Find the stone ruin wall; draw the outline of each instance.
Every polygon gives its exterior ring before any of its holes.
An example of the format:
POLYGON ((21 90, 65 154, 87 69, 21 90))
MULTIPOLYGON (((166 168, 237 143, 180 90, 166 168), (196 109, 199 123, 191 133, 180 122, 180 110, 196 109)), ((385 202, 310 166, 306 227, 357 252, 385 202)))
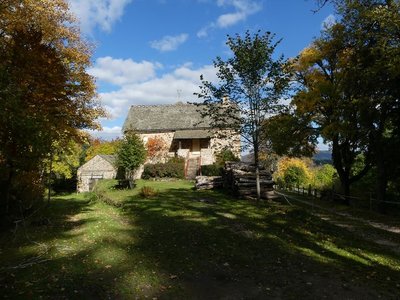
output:
POLYGON ((84 192, 88 192, 90 185, 90 180, 94 177, 98 177, 102 176, 102 179, 116 179, 117 169, 113 166, 107 161, 100 157, 95 157, 89 161, 79 168, 77 172, 77 177, 78 181, 77 186, 77 193, 84 192))

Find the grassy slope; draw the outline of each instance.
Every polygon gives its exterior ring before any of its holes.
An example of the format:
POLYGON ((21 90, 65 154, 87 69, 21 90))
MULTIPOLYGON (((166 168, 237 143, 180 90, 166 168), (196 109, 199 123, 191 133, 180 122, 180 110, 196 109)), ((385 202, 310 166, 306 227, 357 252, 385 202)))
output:
POLYGON ((20 229, 15 236, 10 233, 2 234, 0 238, 0 287, 4 296, 14 298, 50 298, 103 299, 107 298, 138 299, 146 298, 171 299, 239 299, 244 298, 257 299, 274 298, 293 299, 297 298, 358 299, 395 299, 400 293, 400 258, 394 253, 379 246, 361 239, 342 228, 337 227, 309 214, 301 208, 289 207, 278 203, 257 205, 244 201, 233 200, 221 193, 205 191, 193 191, 189 182, 158 182, 140 181, 134 191, 114 191, 109 189, 114 182, 103 182, 99 191, 103 196, 103 201, 94 201, 84 195, 72 195, 55 199, 48 214, 51 221, 51 225, 27 227, 28 241, 20 229), (159 190, 159 195, 151 199, 142 199, 137 194, 142 185, 152 186, 159 190), (31 258, 45 261, 21 268, 11 268, 29 262, 31 258))

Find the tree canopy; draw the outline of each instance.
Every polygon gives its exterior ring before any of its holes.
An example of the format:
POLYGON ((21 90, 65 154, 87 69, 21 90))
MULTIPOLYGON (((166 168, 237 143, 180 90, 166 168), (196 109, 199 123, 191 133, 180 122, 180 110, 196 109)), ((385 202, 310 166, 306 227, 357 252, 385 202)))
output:
MULTIPOLYGON (((207 108, 204 113, 212 119, 214 128, 223 129, 231 129, 241 134, 243 140, 254 153, 256 168, 258 175, 259 149, 263 142, 263 137, 261 133, 261 128, 264 121, 269 115, 278 112, 282 107, 280 100, 287 90, 289 82, 289 75, 287 62, 282 56, 274 59, 274 52, 279 42, 274 42, 274 35, 269 32, 263 34, 259 32, 252 34, 248 31, 243 35, 228 36, 227 45, 233 53, 232 57, 225 60, 218 56, 214 61, 214 65, 217 70, 218 83, 210 82, 201 77, 202 81, 201 92, 196 95, 203 100, 207 108)), ((259 179, 257 175, 257 193, 259 198, 260 191, 259 179)))
POLYGON ((400 6, 399 1, 364 0, 360 1, 346 0, 331 1, 336 8, 337 22, 323 30, 321 36, 315 39, 312 44, 301 52, 298 58, 293 61, 293 65, 299 85, 292 102, 292 111, 284 115, 277 116, 266 124, 267 128, 282 125, 281 132, 295 132, 294 137, 302 142, 296 143, 289 143, 283 139, 281 135, 272 136, 279 151, 290 154, 294 150, 310 147, 317 142, 315 137, 320 136, 330 143, 332 148, 333 163, 336 169, 346 195, 350 195, 350 185, 360 179, 372 168, 377 168, 377 196, 384 201, 388 180, 398 177, 399 153, 394 151, 400 145, 399 132, 399 112, 400 46, 400 6), (354 168, 355 163, 361 155, 363 159, 363 168, 354 168))
POLYGON ((0 166, 6 174, 5 185, 6 201, 8 201, 17 173, 30 172, 38 177, 37 181, 41 181, 42 160, 52 152, 52 146, 56 140, 60 146, 72 139, 77 139, 81 137, 80 129, 88 128, 93 129, 100 128, 96 119, 105 114, 97 101, 94 80, 85 70, 90 64, 91 48, 81 37, 73 16, 69 13, 67 1, 61 0, 5 0, 0 2, 0 126, 0 166))
POLYGON ((127 132, 119 145, 117 151, 117 166, 122 168, 126 171, 128 176, 132 177, 134 171, 138 169, 145 161, 147 152, 145 147, 140 137, 136 134, 132 132, 127 132))

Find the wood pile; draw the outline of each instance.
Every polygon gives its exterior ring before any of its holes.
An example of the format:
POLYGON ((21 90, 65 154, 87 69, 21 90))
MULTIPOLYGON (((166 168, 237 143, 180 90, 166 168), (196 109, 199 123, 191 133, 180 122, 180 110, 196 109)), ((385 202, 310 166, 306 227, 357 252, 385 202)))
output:
MULTIPOLYGON (((255 173, 256 169, 254 164, 245 163, 241 162, 226 162, 225 166, 224 175, 224 187, 233 191, 236 195, 240 196, 249 197, 257 197, 256 182, 256 175, 255 173)), ((261 167, 260 168, 259 173, 260 178, 261 198, 268 199, 272 198, 274 195, 273 188, 274 182, 272 176, 270 172, 261 167)))
POLYGON ((196 189, 200 190, 213 189, 218 188, 222 188, 223 186, 223 180, 222 176, 196 176, 196 189))

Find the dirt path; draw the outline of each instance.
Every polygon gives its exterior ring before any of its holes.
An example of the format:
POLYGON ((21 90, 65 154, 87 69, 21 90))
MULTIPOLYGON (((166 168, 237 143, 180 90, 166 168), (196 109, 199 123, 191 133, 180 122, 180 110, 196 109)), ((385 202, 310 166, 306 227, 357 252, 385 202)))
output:
POLYGON ((309 201, 281 192, 275 192, 284 198, 291 205, 295 205, 308 206, 312 208, 312 214, 326 221, 339 227, 344 228, 362 238, 388 248, 395 253, 400 254, 400 225, 387 224, 385 223, 353 216, 348 212, 340 212, 330 209, 309 201))

